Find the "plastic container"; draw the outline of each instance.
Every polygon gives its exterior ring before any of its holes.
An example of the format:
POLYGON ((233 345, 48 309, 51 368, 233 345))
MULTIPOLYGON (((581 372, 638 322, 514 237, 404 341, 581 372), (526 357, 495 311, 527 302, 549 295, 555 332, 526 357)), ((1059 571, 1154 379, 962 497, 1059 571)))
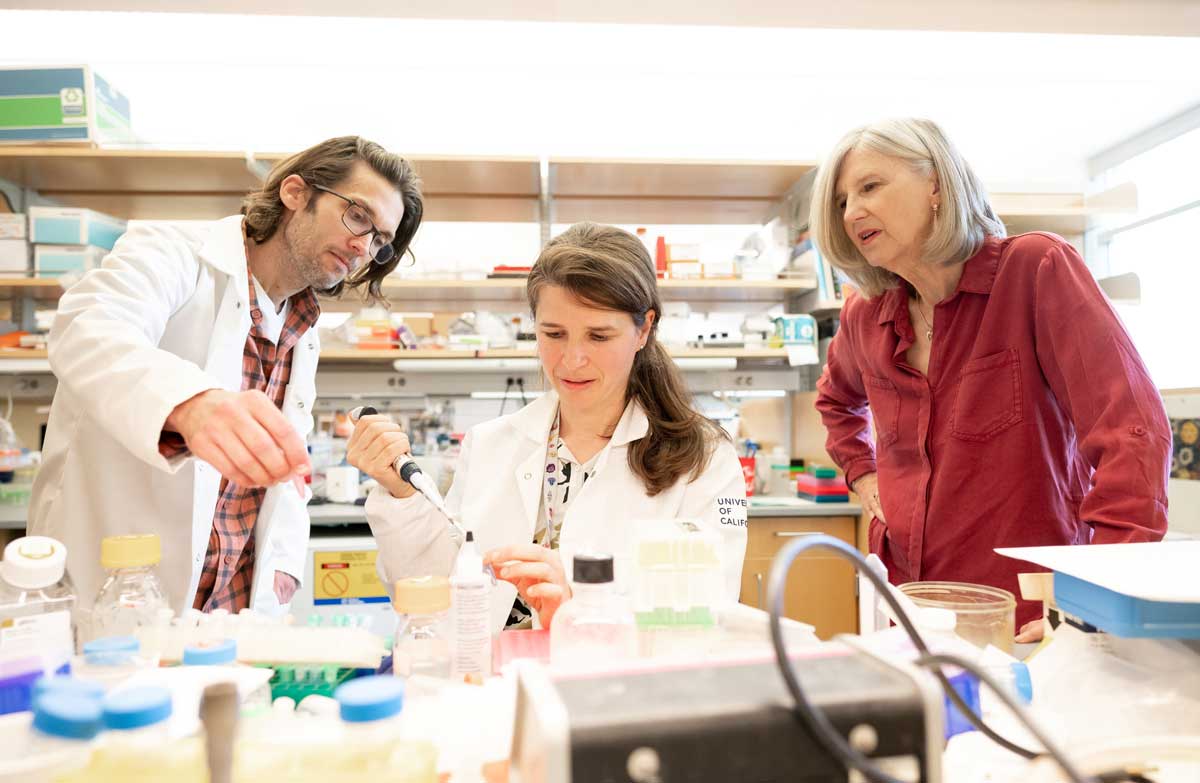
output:
POLYGON ((131 636, 114 636, 94 639, 84 644, 82 657, 76 661, 76 673, 82 678, 100 683, 107 689, 119 684, 144 669, 153 667, 155 663, 141 656, 139 640, 131 636))
POLYGON ((470 676, 483 676, 491 674, 492 652, 492 641, 490 623, 490 597, 493 584, 492 578, 484 571, 482 557, 477 550, 472 531, 467 531, 466 538, 457 556, 450 583, 453 628, 452 635, 452 675, 455 679, 470 676))
POLYGON ((1016 600, 1009 591, 988 586, 954 582, 915 582, 903 584, 899 587, 917 606, 954 611, 957 621, 955 632, 962 638, 983 650, 990 644, 1008 653, 1012 654, 1015 634, 1015 616, 1016 600))
POLYGON ((101 565, 109 572, 93 605, 89 638, 93 639, 106 636, 134 635, 141 629, 155 626, 159 610, 170 608, 158 574, 157 566, 161 559, 161 542, 156 534, 107 537, 101 541, 101 565))
POLYGON ((580 555, 574 556, 572 597, 559 608, 550 629, 551 662, 557 668, 610 668, 615 662, 636 657, 638 645, 637 626, 634 615, 616 593, 613 578, 613 558, 609 555, 580 555))
POLYGON ((34 712, 10 716, 0 723, 0 781, 21 781, 25 783, 48 783, 82 768, 87 764, 102 726, 100 700, 66 692, 53 692, 40 696, 34 712))
MULTIPOLYGON (((232 668, 242 666, 238 662, 238 645, 234 639, 219 639, 187 646, 183 649, 181 661, 183 666, 198 667, 221 667, 232 668)), ((260 686, 248 693, 240 704, 243 714, 270 708, 272 701, 271 677, 266 677, 260 686)))
MULTIPOLYGON (((71 614, 77 600, 66 572, 66 547, 50 537, 32 536, 14 540, 4 549, 4 559, 0 563, 0 663, 33 657, 40 659, 42 668, 46 674, 69 670, 70 660, 76 649, 76 637, 71 614)), ((17 709, 29 709, 27 704, 17 709)))
POLYGON ((174 783, 207 783, 208 777, 202 742, 198 737, 171 739, 167 724, 172 714, 171 694, 164 688, 156 687, 129 688, 109 695, 102 702, 102 716, 105 732, 87 766, 74 775, 63 778, 63 782, 112 783, 145 783, 167 781, 174 783))
MULTIPOLYGON (((63 694, 95 701, 98 711, 105 692, 103 684, 98 682, 82 679, 78 677, 64 675, 60 676, 44 677, 34 683, 32 694, 33 709, 36 710, 40 699, 51 694, 63 694)), ((99 720, 99 712, 96 719, 99 720)))
POLYGON ((393 596, 393 607, 401 617, 401 625, 396 634, 393 652, 393 671, 396 676, 419 675, 442 678, 451 677, 451 660, 448 621, 450 602, 450 582, 444 577, 418 577, 396 581, 393 596))
POLYGON ((385 774, 387 780, 405 783, 433 783, 436 779, 436 752, 429 743, 405 742, 403 723, 400 718, 404 702, 404 681, 384 675, 359 678, 340 687, 336 693, 343 729, 343 745, 350 753, 339 769, 350 775, 385 774))

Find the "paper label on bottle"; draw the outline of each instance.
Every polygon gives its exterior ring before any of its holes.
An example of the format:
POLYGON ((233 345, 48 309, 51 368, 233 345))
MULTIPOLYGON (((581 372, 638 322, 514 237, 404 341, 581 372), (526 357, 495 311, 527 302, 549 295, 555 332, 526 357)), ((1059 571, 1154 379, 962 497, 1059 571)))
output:
POLYGON ((67 610, 0 620, 0 653, 7 657, 40 654, 48 652, 70 655, 74 652, 74 645, 71 629, 71 615, 67 610))
POLYGON ((491 674, 490 585, 485 579, 474 583, 461 583, 452 585, 453 647, 453 671, 456 676, 467 674, 491 674))

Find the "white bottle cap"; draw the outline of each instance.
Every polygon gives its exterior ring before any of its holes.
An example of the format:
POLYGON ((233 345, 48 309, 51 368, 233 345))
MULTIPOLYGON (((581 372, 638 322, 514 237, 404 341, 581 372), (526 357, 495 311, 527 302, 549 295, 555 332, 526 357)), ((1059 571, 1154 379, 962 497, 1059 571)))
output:
POLYGON ((3 561, 0 561, 0 578, 14 587, 27 590, 48 587, 62 579, 65 572, 66 560, 66 547, 60 542, 53 538, 41 536, 29 536, 14 540, 5 547, 3 561))

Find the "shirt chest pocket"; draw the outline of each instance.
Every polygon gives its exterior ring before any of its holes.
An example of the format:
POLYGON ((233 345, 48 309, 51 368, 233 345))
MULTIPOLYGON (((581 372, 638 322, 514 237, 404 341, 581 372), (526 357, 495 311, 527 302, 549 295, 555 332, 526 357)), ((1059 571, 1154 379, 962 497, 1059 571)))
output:
POLYGON ((964 366, 956 393, 950 433, 961 441, 986 442, 1023 419, 1021 401, 1020 370, 1019 354, 1015 348, 1002 351, 971 360, 964 366))
POLYGON ((900 405, 900 395, 894 384, 886 379, 863 374, 863 379, 873 424, 878 442, 882 445, 888 445, 897 440, 900 405))

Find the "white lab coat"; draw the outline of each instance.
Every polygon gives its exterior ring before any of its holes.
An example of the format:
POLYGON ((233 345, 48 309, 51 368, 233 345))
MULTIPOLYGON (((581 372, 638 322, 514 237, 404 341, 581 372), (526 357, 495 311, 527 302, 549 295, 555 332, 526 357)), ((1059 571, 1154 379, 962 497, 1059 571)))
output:
MULTIPOLYGON (((208 544, 221 477, 209 464, 188 456, 167 461, 157 449, 164 420, 176 405, 207 389, 241 390, 243 351, 251 323, 248 301, 248 272, 240 216, 194 225, 134 224, 96 270, 89 273, 62 295, 49 340, 49 361, 58 380, 43 451, 43 464, 34 484, 29 519, 29 533, 52 536, 67 545, 68 569, 84 609, 90 608, 105 575, 98 561, 101 538, 111 535, 157 533, 162 539, 161 580, 176 612, 192 606, 208 544)), ((251 607, 274 615, 283 611, 273 592, 273 572, 280 569, 302 581, 310 523, 304 498, 290 482, 269 488, 258 516, 251 607)), ((309 329, 295 347, 282 413, 303 438, 311 431, 319 345, 316 329, 309 329)))
MULTIPOLYGON (((651 498, 640 479, 628 468, 627 456, 629 444, 647 435, 649 423, 640 405, 631 401, 617 425, 612 438, 600 454, 593 473, 570 503, 560 534, 560 554, 569 575, 574 552, 598 552, 614 554, 618 589, 628 589, 630 559, 639 521, 690 518, 720 534, 722 567, 729 600, 737 602, 747 538, 745 480, 732 444, 722 439, 705 470, 693 482, 685 475, 674 486, 651 498)), ((446 498, 448 510, 474 533, 481 553, 500 546, 533 542, 542 493, 547 440, 559 402, 553 391, 512 414, 475 426, 466 435, 453 484, 446 498)), ((449 575, 460 544, 444 516, 420 494, 399 500, 379 486, 370 493, 366 505, 367 518, 379 547, 377 570, 389 589, 396 579, 433 574, 449 575)), ((495 631, 502 630, 517 592, 512 585, 501 581, 492 593, 491 620, 495 631)))

